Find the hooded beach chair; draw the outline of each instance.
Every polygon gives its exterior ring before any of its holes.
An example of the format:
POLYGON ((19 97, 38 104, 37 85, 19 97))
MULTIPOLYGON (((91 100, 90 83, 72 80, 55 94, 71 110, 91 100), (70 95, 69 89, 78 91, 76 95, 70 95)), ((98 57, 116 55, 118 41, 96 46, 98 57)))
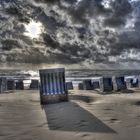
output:
POLYGON ((139 83, 137 82, 139 82, 137 78, 133 78, 135 79, 131 79, 130 83, 131 81, 131 88, 135 88, 139 87, 139 83))
POLYGON ((126 83, 124 77, 123 76, 117 77, 113 76, 115 77, 112 77, 113 85, 114 90, 117 91, 123 90, 127 89, 126 83))
POLYGON ((94 81, 92 83, 93 85, 93 89, 99 89, 100 87, 100 82, 98 81, 94 81))
POLYGON ((39 81, 35 79, 33 79, 31 80, 30 89, 39 89, 39 81))
POLYGON ((93 85, 91 81, 92 80, 84 80, 83 83, 83 89, 86 90, 93 90, 93 85))
POLYGON ((66 89, 69 90, 73 90, 74 88, 73 87, 73 83, 71 82, 66 82, 66 89))
POLYGON ((6 91, 7 89, 7 79, 4 77, 0 77, 0 93, 2 93, 6 91))
POLYGON ((68 101, 68 93, 66 88, 65 77, 65 69, 63 68, 58 68, 54 69, 45 69, 39 70, 40 78, 40 100, 41 104, 56 103, 54 102, 68 101))
POLYGON ((24 85, 23 80, 19 80, 17 81, 16 82, 16 89, 19 90, 24 90, 24 85))
POLYGON ((83 83, 78 83, 78 89, 80 90, 84 90, 83 83))
POLYGON ((7 90, 15 90, 15 81, 11 79, 12 80, 7 80, 7 90))
POLYGON ((113 86, 112 77, 104 77, 100 79, 100 90, 103 92, 109 92, 113 90, 113 86))

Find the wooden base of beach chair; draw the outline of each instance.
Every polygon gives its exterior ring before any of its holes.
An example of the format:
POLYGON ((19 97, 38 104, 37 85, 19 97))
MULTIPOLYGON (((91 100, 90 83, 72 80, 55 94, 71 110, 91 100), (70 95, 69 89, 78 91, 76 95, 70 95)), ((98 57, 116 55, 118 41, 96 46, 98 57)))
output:
POLYGON ((57 95, 53 94, 55 95, 41 95, 40 98, 40 102, 42 105, 54 103, 63 102, 64 101, 68 101, 68 94, 55 94, 57 95))

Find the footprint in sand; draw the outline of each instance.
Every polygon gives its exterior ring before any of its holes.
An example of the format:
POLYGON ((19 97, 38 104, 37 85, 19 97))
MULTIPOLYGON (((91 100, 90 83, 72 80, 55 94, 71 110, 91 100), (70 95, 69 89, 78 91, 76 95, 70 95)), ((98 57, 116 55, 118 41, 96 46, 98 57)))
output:
POLYGON ((88 137, 90 135, 86 133, 78 133, 75 135, 85 138, 83 137, 88 137))
POLYGON ((28 101, 36 103, 37 102, 39 102, 39 100, 33 100, 31 99, 28 101))
POLYGON ((119 123, 121 121, 115 118, 111 118, 110 121, 110 123, 119 123))
POLYGON ((106 108, 103 110, 108 110, 108 111, 113 109, 109 108, 106 108))
POLYGON ((89 136, 89 134, 82 134, 81 137, 85 137, 89 136))

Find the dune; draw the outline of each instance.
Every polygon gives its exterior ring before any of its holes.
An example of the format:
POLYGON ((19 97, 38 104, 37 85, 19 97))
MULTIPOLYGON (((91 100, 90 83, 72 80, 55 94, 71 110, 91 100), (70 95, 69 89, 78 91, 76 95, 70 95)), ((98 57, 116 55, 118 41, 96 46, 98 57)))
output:
POLYGON ((52 104, 41 106, 39 100, 39 91, 30 91, 26 90, 24 91, 15 91, 14 93, 0 94, 0 140, 59 140, 57 139, 66 140, 79 140, 83 139, 88 140, 126 140, 139 140, 140 124, 140 90, 133 90, 133 92, 124 93, 114 94, 101 95, 94 91, 81 91, 75 90, 70 92, 69 97, 69 102, 63 102, 55 104, 52 104))

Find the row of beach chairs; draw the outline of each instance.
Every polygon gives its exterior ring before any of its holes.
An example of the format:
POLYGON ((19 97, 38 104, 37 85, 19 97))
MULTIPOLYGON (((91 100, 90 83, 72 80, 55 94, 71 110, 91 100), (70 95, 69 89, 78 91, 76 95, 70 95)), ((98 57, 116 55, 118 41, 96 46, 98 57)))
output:
MULTIPOLYGON (((65 69, 63 68, 57 68, 55 69, 45 69, 39 70, 40 82, 39 84, 39 80, 32 80, 30 85, 30 89, 40 89, 40 98, 41 104, 51 103, 63 101, 67 101, 68 99, 68 90, 74 90, 73 81, 66 82, 65 75, 65 69)), ((111 77, 103 77, 95 81, 96 80, 90 79, 85 79, 81 82, 78 85, 78 89, 81 90, 93 90, 98 89, 102 92, 99 93, 109 92, 114 90, 115 91, 126 90, 124 89, 135 87, 140 87, 139 85, 140 81, 138 76, 134 81, 132 78, 125 80, 124 76, 120 76, 114 77, 115 76, 111 77)), ((23 80, 15 80, 7 79, 4 77, 0 77, 0 93, 2 93, 9 90, 23 90, 24 88, 24 84, 23 80)))
MULTIPOLYGON (((45 104, 63 101, 67 101, 68 99, 68 90, 73 90, 74 88, 72 81, 66 82, 65 79, 65 69, 63 68, 59 68, 55 69, 44 69, 39 71, 40 75, 40 98, 41 104, 45 104)), ((140 87, 139 86, 140 81, 138 77, 134 82, 133 79, 125 80, 124 76, 118 76, 114 77, 114 76, 112 77, 103 77, 98 80, 94 81, 87 79, 83 80, 82 82, 78 84, 78 89, 81 90, 93 90, 98 89, 102 92, 99 93, 109 92, 115 90, 113 91, 118 91, 125 90, 128 88, 136 87, 140 87)))
MULTIPOLYGON (((102 92, 107 92, 111 91, 115 90, 113 91, 118 91, 132 88, 136 88, 140 87, 140 81, 138 77, 134 79, 133 78, 127 79, 125 81, 125 77, 121 76, 117 76, 119 77, 103 77, 93 81, 92 79, 88 79, 81 81, 83 82, 78 83, 78 85, 76 89, 81 90, 93 90, 98 89, 102 92)), ((71 80, 70 82, 66 82, 66 88, 69 90, 73 90, 74 88, 73 83, 71 80)))
MULTIPOLYGON (((0 93, 3 93, 10 90, 24 90, 25 89, 23 80, 20 80, 8 79, 5 77, 0 77, 0 93)), ((37 80, 31 80, 31 85, 30 83, 29 89, 39 89, 39 81, 37 80)))
MULTIPOLYGON (((99 91, 104 92, 109 92, 114 90, 117 91, 123 90, 127 89, 127 85, 124 79, 124 77, 103 77, 95 81, 89 80, 91 79, 85 80, 84 80, 80 83, 78 85, 78 89, 81 90, 92 90, 99 89, 99 91)), ((70 86, 70 81, 68 84, 69 86, 66 87, 69 87, 70 86)), ((71 83, 73 86, 72 82, 71 83)))

